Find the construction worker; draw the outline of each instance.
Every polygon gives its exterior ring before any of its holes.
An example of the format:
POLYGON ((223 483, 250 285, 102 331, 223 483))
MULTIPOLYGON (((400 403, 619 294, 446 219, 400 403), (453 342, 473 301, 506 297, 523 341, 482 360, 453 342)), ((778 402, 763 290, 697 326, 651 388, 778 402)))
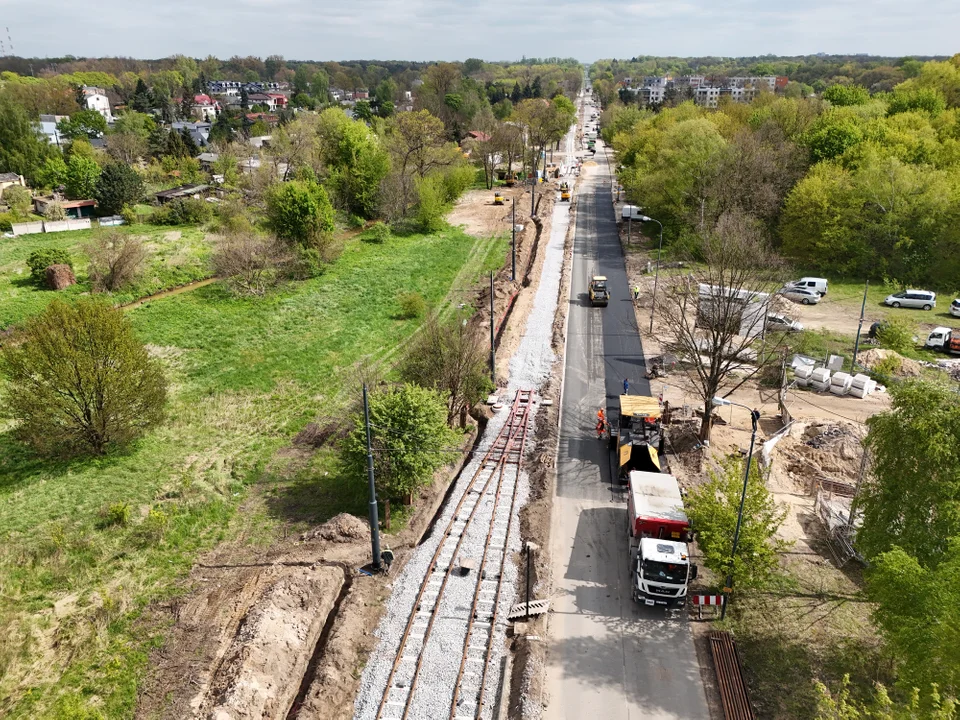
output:
POLYGON ((630 394, 629 393, 629 379, 625 378, 623 382, 623 391, 624 395, 630 394))
POLYGON ((636 303, 639 299, 640 291, 640 287, 636 284, 633 289, 633 298, 636 303))

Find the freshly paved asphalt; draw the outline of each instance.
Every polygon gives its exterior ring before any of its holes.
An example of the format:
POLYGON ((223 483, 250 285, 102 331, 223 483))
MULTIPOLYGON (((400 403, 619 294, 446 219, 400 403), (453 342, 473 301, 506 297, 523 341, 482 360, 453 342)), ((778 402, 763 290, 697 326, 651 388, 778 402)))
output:
POLYGON ((557 483, 551 539, 555 589, 550 618, 547 673, 548 707, 544 716, 554 718, 710 720, 690 630, 686 619, 667 620, 662 611, 636 605, 631 598, 625 496, 610 483, 609 451, 595 436, 596 411, 600 406, 616 407, 625 377, 630 381, 630 394, 649 394, 642 351, 613 212, 610 171, 601 149, 596 156, 598 167, 587 170, 579 185, 561 419, 557 483), (606 274, 612 297, 607 308, 590 308, 587 299, 588 282, 592 274, 606 274))

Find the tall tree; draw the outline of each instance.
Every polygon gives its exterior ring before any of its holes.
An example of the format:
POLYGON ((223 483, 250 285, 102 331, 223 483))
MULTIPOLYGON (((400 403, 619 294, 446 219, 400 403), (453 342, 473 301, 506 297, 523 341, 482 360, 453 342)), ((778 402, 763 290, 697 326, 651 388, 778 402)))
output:
POLYGON ((872 480, 863 485, 859 501, 863 514, 863 525, 857 535, 858 546, 868 559, 897 546, 926 566, 934 565, 943 558, 950 538, 960 536, 960 443, 960 406, 952 389, 936 383, 912 380, 891 385, 888 389, 893 401, 891 410, 874 416, 868 421, 869 431, 866 442, 872 454, 872 480))
POLYGON ((0 172, 12 172, 26 176, 32 182, 36 181, 38 174, 48 159, 59 155, 59 151, 48 143, 43 135, 33 126, 27 113, 17 104, 11 101, 5 93, 0 92, 0 172))
MULTIPOLYGON (((766 318, 773 296, 783 285, 786 275, 783 263, 773 251, 757 221, 737 212, 721 216, 715 228, 699 238, 696 254, 700 261, 699 268, 689 274, 672 278, 661 286, 660 295, 656 300, 656 317, 663 327, 664 345, 671 352, 685 361, 686 372, 704 403, 700 434, 701 441, 709 441, 713 411, 712 399, 731 386, 755 375, 764 367, 779 360, 761 346, 766 318)), ((777 340, 766 334, 766 343, 775 345, 777 340)))
POLYGON ((410 206, 413 200, 416 179, 423 180, 428 173, 435 169, 450 166, 458 159, 459 153, 455 145, 447 142, 443 122, 426 110, 398 114, 389 122, 386 135, 387 147, 393 161, 393 167, 399 178, 402 198, 402 206, 404 210, 410 206))
POLYGON ((487 371, 487 352, 486 347, 478 331, 462 318, 455 316, 444 322, 435 316, 431 316, 420 330, 400 367, 400 375, 403 380, 440 391, 445 395, 447 407, 447 422, 451 425, 459 419, 461 427, 465 427, 467 412, 492 388, 487 371))
POLYGON ((747 485, 736 558, 730 559, 743 488, 745 465, 743 457, 732 456, 722 460, 718 469, 708 469, 709 480, 693 489, 684 502, 691 522, 696 529, 698 546, 703 554, 704 564, 719 577, 732 576, 738 589, 762 587, 777 567, 779 554, 785 547, 785 542, 777 538, 777 531, 788 513, 785 508, 778 505, 767 488, 758 462, 752 463, 747 485))
POLYGON ((44 312, 27 322, 20 342, 3 347, 0 364, 10 386, 4 397, 7 412, 18 421, 13 433, 39 452, 55 456, 88 453, 102 455, 112 448, 129 443, 162 421, 166 396, 166 382, 158 362, 150 357, 122 312, 103 303, 80 298, 74 305, 54 300, 44 312))

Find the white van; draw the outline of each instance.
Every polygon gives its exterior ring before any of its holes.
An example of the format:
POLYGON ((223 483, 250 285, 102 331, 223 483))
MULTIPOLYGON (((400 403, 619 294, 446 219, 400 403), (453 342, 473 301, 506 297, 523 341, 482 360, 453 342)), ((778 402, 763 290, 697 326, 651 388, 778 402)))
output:
POLYGON ((887 305, 896 308, 902 307, 907 308, 917 308, 925 310, 930 310, 936 307, 936 294, 930 291, 916 290, 908 290, 890 295, 883 301, 887 305))
POLYGON ((826 296, 828 289, 828 282, 826 278, 804 277, 796 281, 789 283, 787 287, 801 288, 813 291, 817 293, 821 296, 826 296))
POLYGON ((622 220, 630 220, 639 221, 645 217, 640 207, 632 205, 624 205, 622 209, 622 220))

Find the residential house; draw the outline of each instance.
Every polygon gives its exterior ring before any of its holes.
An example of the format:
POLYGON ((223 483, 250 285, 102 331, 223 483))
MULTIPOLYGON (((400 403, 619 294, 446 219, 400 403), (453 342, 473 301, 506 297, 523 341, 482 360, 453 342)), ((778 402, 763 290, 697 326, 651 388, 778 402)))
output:
POLYGON ((286 109, 288 102, 288 98, 284 95, 280 93, 267 93, 268 97, 272 99, 272 106, 268 106, 270 110, 286 109))
POLYGON ((186 184, 170 189, 158 192, 153 195, 158 205, 162 205, 174 200, 190 198, 201 198, 208 194, 210 186, 206 184, 186 184))
POLYGON ((214 152, 202 152, 195 158, 199 162, 202 169, 207 172, 211 172, 215 163, 219 160, 219 154, 214 152))
POLYGON ((172 130, 176 132, 187 131, 196 145, 202 147, 208 145, 210 131, 212 126, 211 122, 196 122, 174 121, 171 126, 172 130))
POLYGON ((707 85, 698 87, 694 91, 694 99, 696 104, 708 108, 718 108, 720 93, 720 88, 707 85))
POLYGON ((45 115, 41 114, 39 122, 36 125, 37 129, 46 136, 49 143, 60 147, 67 141, 61 135, 57 129, 57 124, 63 120, 69 120, 69 116, 65 115, 45 115))
POLYGON ((211 122, 216 119, 220 111, 220 103, 205 94, 197 94, 194 97, 191 109, 191 115, 205 122, 211 122))
POLYGON ((92 217, 95 215, 96 201, 92 199, 80 200, 68 200, 56 198, 52 196, 34 197, 34 203, 35 209, 37 214, 45 216, 45 212, 48 206, 54 202, 59 202, 63 208, 67 217, 76 219, 92 217))
POLYGON ((278 124, 279 120, 279 116, 277 115, 262 113, 248 113, 244 116, 251 124, 259 120, 264 122, 269 126, 274 126, 278 124))
POLYGON ((367 88, 359 88, 354 91, 354 100, 369 100, 369 92, 367 88))
POLYGON ((1 198, 3 193, 8 187, 17 186, 26 187, 26 183, 22 175, 19 175, 15 173, 0 173, 0 196, 1 198))
POLYGON ((263 136, 255 136, 248 138, 248 144, 255 148, 262 148, 269 147, 272 139, 272 135, 265 135, 263 136))
POLYGON ((87 110, 94 110, 100 113, 108 123, 112 123, 113 119, 110 101, 105 90, 97 87, 84 86, 81 88, 87 110))

